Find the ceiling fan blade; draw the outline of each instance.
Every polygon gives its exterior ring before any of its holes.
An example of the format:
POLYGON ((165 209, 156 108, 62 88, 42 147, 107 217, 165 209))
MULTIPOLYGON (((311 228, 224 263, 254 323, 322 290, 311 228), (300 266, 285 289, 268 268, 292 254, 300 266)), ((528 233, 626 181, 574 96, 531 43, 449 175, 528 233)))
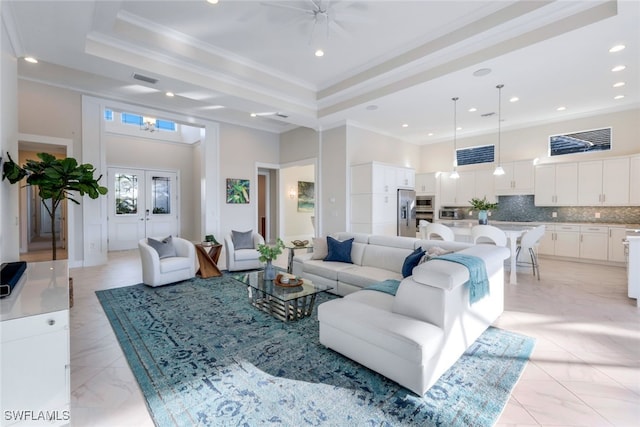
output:
POLYGON ((314 12, 310 10, 305 8, 292 5, 286 3, 268 2, 261 2, 260 4, 264 6, 280 8, 300 12, 306 14, 312 15, 315 13, 314 12))
POLYGON ((328 32, 327 36, 329 36, 329 28, 331 28, 331 31, 338 35, 338 36, 343 37, 348 39, 352 39, 353 37, 344 27, 344 26, 337 21, 335 20, 330 20, 328 23, 327 28, 327 32, 328 32))

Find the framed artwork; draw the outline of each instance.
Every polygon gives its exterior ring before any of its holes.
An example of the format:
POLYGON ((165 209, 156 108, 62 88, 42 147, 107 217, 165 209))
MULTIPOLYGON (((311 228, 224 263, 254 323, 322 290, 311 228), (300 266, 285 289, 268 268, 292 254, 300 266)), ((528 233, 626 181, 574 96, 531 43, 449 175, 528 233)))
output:
POLYGON ((249 196, 250 192, 250 181, 247 179, 238 179, 226 178, 226 203, 235 204, 246 204, 250 202, 249 196))
POLYGON ((314 212, 315 206, 315 197, 314 182, 298 181, 298 212, 314 212))

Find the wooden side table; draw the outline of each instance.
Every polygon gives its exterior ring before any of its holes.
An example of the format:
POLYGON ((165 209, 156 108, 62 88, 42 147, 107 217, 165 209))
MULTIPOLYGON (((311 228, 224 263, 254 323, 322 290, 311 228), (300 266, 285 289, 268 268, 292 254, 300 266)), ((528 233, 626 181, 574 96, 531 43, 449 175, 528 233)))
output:
POLYGON ((199 244, 195 244, 197 254, 200 268, 197 273, 203 278, 222 276, 222 274, 217 265, 222 250, 222 246, 221 244, 206 246, 199 244))

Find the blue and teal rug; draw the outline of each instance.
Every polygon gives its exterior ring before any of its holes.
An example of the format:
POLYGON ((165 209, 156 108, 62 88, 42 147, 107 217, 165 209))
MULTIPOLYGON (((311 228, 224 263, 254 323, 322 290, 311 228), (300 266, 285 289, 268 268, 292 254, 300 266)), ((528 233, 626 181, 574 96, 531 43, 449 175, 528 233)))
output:
MULTIPOLYGON (((275 319, 249 305, 246 286, 228 276, 218 278, 198 279, 153 289, 142 284, 96 292, 145 397, 152 417, 158 426, 411 426, 491 426, 496 422, 533 349, 534 339, 495 328, 489 328, 425 395, 420 397, 376 373, 320 345, 318 341, 318 324, 315 316, 287 324, 275 319)), ((321 295, 319 303, 333 296, 321 295)))

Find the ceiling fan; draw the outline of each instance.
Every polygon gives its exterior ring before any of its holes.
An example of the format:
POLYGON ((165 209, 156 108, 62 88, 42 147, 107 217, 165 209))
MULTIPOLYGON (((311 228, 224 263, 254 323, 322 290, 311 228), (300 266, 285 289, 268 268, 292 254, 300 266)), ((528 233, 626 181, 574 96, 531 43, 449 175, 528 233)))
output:
POLYGON ((301 13, 312 19, 312 25, 309 40, 309 44, 313 43, 314 35, 318 26, 324 26, 327 39, 332 31, 343 37, 351 37, 340 21, 361 21, 362 22, 367 20, 359 13, 354 15, 346 12, 345 8, 358 8, 362 13, 367 7, 361 2, 343 2, 327 0, 307 0, 304 2, 294 3, 290 1, 282 2, 261 2, 264 6, 280 8, 301 13), (340 15, 340 20, 336 19, 336 14, 340 15), (341 9, 336 13, 336 9, 341 9))

